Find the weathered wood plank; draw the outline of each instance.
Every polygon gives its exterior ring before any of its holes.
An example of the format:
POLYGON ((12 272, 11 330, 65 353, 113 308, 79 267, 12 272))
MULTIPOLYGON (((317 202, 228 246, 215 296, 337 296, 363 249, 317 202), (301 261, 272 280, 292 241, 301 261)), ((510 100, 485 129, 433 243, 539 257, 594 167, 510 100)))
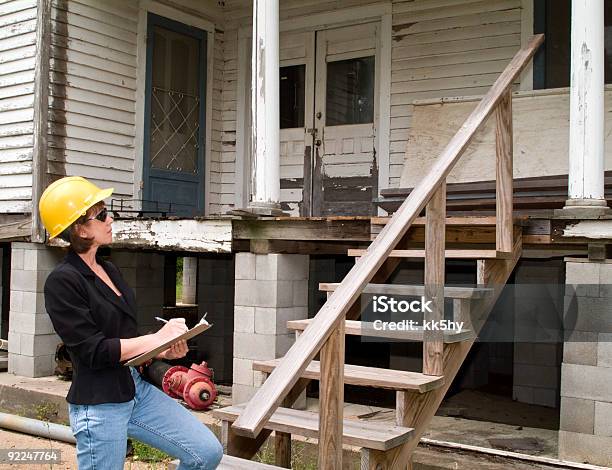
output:
POLYGON ((359 220, 274 220, 267 221, 263 220, 240 220, 236 219, 232 222, 235 239, 242 239, 261 240, 265 239, 306 240, 333 240, 344 241, 348 240, 363 241, 370 241, 369 221, 365 219, 359 220))
POLYGON ((345 343, 344 322, 340 321, 320 351, 320 369, 319 398, 320 402, 319 409, 320 416, 319 428, 318 467, 333 470, 342 470, 342 452, 344 391, 345 343))
MULTIPOLYGON (((440 235, 445 233, 446 203, 446 183, 443 181, 426 206, 425 245, 425 265, 424 269, 425 299, 432 301, 431 310, 424 313, 424 321, 441 321, 444 317, 445 254, 445 237, 440 235)), ((438 376, 442 376, 442 357, 444 346, 443 335, 440 330, 424 331, 423 360, 423 374, 438 376)))
MULTIPOLYGON (((411 437, 412 429, 371 422, 360 421, 349 419, 344 419, 343 424, 344 431, 343 444, 382 450, 389 450, 401 444, 411 437)), ((319 438, 319 417, 318 413, 283 408, 279 408, 272 416, 266 425, 266 429, 276 430, 311 438, 319 438)), ((239 415, 244 409, 246 405, 239 405, 215 410, 212 415, 218 419, 235 422, 239 415)))
POLYGON ((201 252, 232 253, 231 221, 215 220, 134 220, 124 219, 115 221, 113 226, 114 232, 112 247, 135 248, 146 248, 162 250, 171 250, 201 252))
POLYGON ((495 114, 496 118, 496 214, 497 221, 496 230, 496 250, 504 252, 511 252, 513 245, 513 134, 512 95, 509 91, 499 104, 495 114))
MULTIPOLYGON (((404 390, 419 393, 425 393, 442 385, 444 378, 425 375, 417 372, 403 371, 345 364, 343 375, 345 384, 358 386, 397 390, 404 390)), ((321 380, 321 362, 312 360, 301 378, 316 380, 321 380)), ((265 361, 254 361, 253 370, 271 373, 281 362, 283 358, 265 361)), ((346 321, 347 328, 351 328, 356 323, 362 322, 346 321)), ((344 334, 350 334, 348 330, 344 334)), ((293 324, 301 321, 294 321, 293 324)))
MULTIPOLYGON (((377 294, 409 296, 420 296, 425 294, 425 286, 418 285, 396 284, 388 284, 368 283, 361 292, 364 294, 377 294)), ((491 289, 455 286, 444 286, 443 295, 447 298, 482 298, 492 294, 491 289)), ((340 283, 319 283, 319 291, 331 292, 335 290, 339 287, 340 283)))
MULTIPOLYGON (((506 253, 494 250, 480 249, 447 249, 445 252, 445 257, 449 259, 491 259, 508 257, 506 253)), ((392 250, 389 255, 390 257, 405 258, 425 258, 426 254, 424 249, 406 249, 402 250, 392 250)), ((366 250, 362 249, 348 249, 348 256, 360 257, 366 255, 366 250)))

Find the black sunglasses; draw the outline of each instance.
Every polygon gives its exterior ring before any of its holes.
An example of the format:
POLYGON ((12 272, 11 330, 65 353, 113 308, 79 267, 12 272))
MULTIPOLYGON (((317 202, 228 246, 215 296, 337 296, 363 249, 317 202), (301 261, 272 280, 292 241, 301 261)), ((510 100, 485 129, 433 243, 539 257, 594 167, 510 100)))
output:
POLYGON ((103 208, 97 215, 91 218, 88 218, 87 221, 93 220, 95 219, 102 222, 105 222, 108 215, 108 212, 106 208, 103 208))

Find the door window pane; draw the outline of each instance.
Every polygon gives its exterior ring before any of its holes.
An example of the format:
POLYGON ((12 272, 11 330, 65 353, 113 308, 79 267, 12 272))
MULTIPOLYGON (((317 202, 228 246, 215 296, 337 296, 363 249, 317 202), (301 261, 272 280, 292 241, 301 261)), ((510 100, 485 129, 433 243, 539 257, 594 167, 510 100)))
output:
POLYGON ((369 123, 373 122, 374 110, 374 81, 375 57, 358 58, 332 62, 327 63, 326 115, 326 126, 369 123))
POLYGON ((304 127, 305 101, 305 65, 297 65, 293 66, 280 67, 280 129, 304 127))
MULTIPOLYGON (((535 33, 545 33, 546 40, 536 57, 534 76, 534 89, 568 87, 570 83, 571 57, 571 0, 537 0, 535 4, 535 33)), ((612 83, 612 0, 605 0, 604 5, 605 43, 605 57, 604 68, 606 85, 612 83)))
POLYGON ((198 158, 200 95, 199 82, 200 44, 196 38, 175 32, 155 25, 153 31, 154 39, 153 48, 151 100, 150 156, 151 168, 177 172, 198 173, 198 158))

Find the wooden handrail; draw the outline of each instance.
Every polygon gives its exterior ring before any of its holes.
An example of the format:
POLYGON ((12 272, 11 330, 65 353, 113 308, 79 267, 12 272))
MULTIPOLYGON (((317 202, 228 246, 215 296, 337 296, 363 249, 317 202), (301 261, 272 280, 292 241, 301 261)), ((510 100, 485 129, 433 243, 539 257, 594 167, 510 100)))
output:
POLYGON ((509 64, 448 144, 427 175, 403 203, 369 247, 366 252, 355 264, 312 321, 289 350, 280 364, 257 391, 231 427, 236 434, 252 437, 257 437, 267 421, 296 383, 308 365, 358 298, 363 290, 410 227, 413 222, 446 178, 463 153, 467 149, 475 134, 494 110, 544 40, 544 35, 535 35, 529 40, 528 44, 517 53, 509 64))

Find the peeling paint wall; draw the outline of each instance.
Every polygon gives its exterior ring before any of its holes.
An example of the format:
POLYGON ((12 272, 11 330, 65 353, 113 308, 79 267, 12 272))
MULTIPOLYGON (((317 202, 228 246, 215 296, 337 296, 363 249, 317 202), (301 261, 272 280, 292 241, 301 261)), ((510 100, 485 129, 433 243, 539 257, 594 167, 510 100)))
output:
POLYGON ((0 212, 5 213, 31 212, 32 204, 32 173, 35 57, 36 52, 37 0, 14 0, 0 3, 0 212))

